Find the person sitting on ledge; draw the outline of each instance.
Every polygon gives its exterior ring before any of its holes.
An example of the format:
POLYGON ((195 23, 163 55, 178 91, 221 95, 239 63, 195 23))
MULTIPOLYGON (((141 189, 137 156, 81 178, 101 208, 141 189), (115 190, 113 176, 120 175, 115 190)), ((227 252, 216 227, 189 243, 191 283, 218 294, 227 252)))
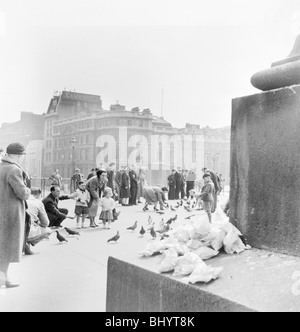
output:
POLYGON ((49 219, 50 223, 49 227, 53 227, 57 228, 61 227, 61 223, 67 218, 74 219, 74 217, 72 217, 68 216, 69 211, 66 209, 58 208, 58 204, 60 200, 64 200, 69 199, 69 195, 61 196, 60 195, 60 187, 56 186, 52 186, 50 189, 51 192, 43 201, 47 215, 49 219))
POLYGON ((166 199, 165 195, 168 191, 169 190, 165 187, 162 188, 158 187, 147 187, 149 188, 144 188, 143 193, 143 197, 146 201, 146 203, 143 209, 143 211, 149 210, 148 209, 148 205, 150 204, 154 204, 154 210, 157 211, 157 206, 159 202, 160 208, 160 210, 164 210, 166 199))

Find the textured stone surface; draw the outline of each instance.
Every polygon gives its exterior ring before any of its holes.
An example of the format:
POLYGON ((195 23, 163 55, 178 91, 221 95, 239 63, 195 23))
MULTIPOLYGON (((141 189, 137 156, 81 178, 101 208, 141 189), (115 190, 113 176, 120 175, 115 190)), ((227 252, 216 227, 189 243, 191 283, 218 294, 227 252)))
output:
POLYGON ((259 72, 253 75, 251 79, 251 82, 253 86, 263 91, 267 91, 289 86, 300 84, 300 60, 298 60, 270 68, 259 72))
POLYGON ((110 257, 108 263, 106 312, 225 312, 241 312, 245 311, 272 312, 300 312, 300 258, 286 255, 278 254, 263 250, 254 249, 238 255, 229 255, 221 254, 217 257, 206 262, 211 267, 224 267, 219 279, 207 284, 200 283, 193 285, 185 283, 184 278, 174 277, 170 274, 158 274, 157 270, 162 258, 158 256, 145 259, 129 257, 110 257))
POLYGON ((236 225, 248 239, 251 245, 258 248, 265 248, 279 252, 300 255, 300 108, 300 85, 276 90, 233 100, 232 124, 231 161, 231 194, 230 201, 231 211, 230 220, 236 225))
POLYGON ((210 312, 214 311, 223 312, 244 312, 252 310, 243 306, 211 293, 202 290, 196 286, 182 283, 167 276, 159 274, 121 260, 110 257, 108 264, 107 295, 107 304, 106 311, 109 312, 210 312))

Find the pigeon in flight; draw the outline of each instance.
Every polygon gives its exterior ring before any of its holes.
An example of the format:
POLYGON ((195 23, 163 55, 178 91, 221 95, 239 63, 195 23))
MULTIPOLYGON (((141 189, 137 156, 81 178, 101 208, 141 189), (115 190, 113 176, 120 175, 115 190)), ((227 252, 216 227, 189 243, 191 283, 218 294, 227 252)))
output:
POLYGON ((57 239, 58 239, 60 243, 67 242, 69 242, 57 231, 56 230, 57 235, 57 239))
POLYGON ((120 236, 119 230, 118 232, 117 230, 117 234, 108 240, 107 243, 111 242, 112 241, 116 242, 115 243, 119 240, 120 236))
POLYGON ((127 230, 131 230, 134 231, 137 227, 137 223, 138 223, 136 220, 133 226, 127 228, 127 230))

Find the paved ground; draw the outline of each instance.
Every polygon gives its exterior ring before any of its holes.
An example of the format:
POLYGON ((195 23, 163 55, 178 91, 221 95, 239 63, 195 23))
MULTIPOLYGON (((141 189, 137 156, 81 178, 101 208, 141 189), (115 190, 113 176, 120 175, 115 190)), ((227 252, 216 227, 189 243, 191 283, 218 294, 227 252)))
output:
MULTIPOLYGON (((59 312, 104 312, 106 301, 106 277, 108 256, 121 257, 136 259, 139 253, 151 240, 149 233, 143 237, 139 237, 139 230, 141 225, 147 226, 149 214, 158 225, 162 218, 168 218, 176 214, 168 210, 163 217, 151 210, 149 213, 142 212, 142 205, 135 207, 117 207, 122 212, 118 221, 112 224, 111 230, 105 230, 101 228, 81 230, 81 237, 67 237, 68 243, 60 244, 53 233, 48 241, 43 241, 33 248, 35 255, 31 256, 23 256, 21 264, 11 264, 10 275, 12 280, 21 283, 19 288, 4 290, 0 289, 0 312, 8 312, 13 311, 22 312, 26 311, 59 312), (117 233, 118 229, 122 235, 118 243, 107 243, 108 239, 117 233), (127 227, 132 226, 136 219, 140 224, 135 232, 126 230, 127 227)), ((62 201, 60 207, 66 207, 73 211, 75 202, 71 201, 62 201)), ((76 220, 68 220, 63 224, 68 227, 75 228, 76 220)), ((179 217, 189 215, 182 209, 177 212, 179 217)), ((229 196, 225 194, 220 197, 221 203, 229 196)), ((62 235, 67 236, 63 229, 62 235)))

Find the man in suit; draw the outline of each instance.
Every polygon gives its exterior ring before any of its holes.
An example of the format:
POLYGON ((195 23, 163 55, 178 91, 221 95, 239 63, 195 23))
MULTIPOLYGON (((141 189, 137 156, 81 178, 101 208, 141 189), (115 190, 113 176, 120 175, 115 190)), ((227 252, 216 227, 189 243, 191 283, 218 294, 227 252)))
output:
MULTIPOLYGON (((183 177, 182 172, 182 171, 180 167, 178 167, 178 168, 174 176, 175 176, 175 200, 179 200, 179 194, 180 192, 182 196, 183 177)), ((185 197, 180 197, 183 198, 185 197)))
POLYGON ((50 227, 54 227, 56 228, 60 227, 62 222, 67 218, 73 219, 72 218, 67 215, 69 211, 66 209, 58 208, 58 205, 59 201, 69 199, 69 196, 65 195, 66 196, 60 196, 60 187, 56 186, 52 186, 50 189, 51 192, 43 201, 48 218, 50 222, 50 227))

